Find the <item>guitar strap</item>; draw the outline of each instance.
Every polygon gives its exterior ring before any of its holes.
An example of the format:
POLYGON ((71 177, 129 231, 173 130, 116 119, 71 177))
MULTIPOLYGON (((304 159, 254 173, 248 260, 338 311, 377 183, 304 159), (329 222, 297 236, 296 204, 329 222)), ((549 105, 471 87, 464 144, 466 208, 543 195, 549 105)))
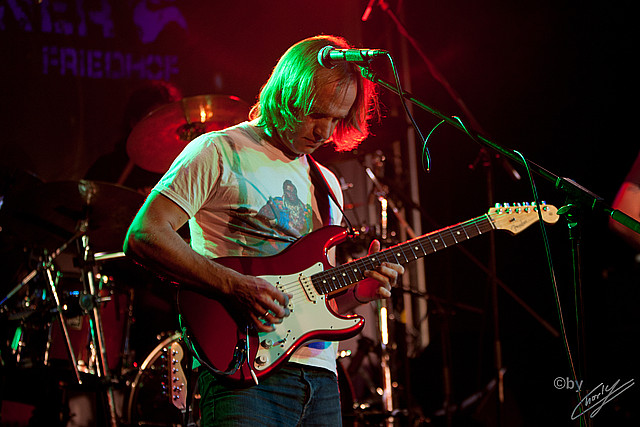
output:
POLYGON ((307 155, 310 167, 310 173, 311 179, 314 185, 316 199, 323 224, 324 225, 331 225, 330 208, 330 199, 336 205, 343 215, 344 220, 346 224, 349 235, 355 235, 356 233, 351 224, 343 209, 321 171, 316 161, 309 155, 307 155))

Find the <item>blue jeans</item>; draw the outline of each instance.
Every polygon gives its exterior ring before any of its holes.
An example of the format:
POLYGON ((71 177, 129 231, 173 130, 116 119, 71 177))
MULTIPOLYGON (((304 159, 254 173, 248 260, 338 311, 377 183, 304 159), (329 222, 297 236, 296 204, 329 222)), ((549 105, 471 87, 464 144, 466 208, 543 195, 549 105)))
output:
POLYGON ((276 427, 291 426, 322 426, 341 427, 342 421, 338 384, 335 374, 324 369, 290 363, 285 365, 277 372, 268 378, 261 380, 259 385, 238 389, 229 388, 219 381, 206 369, 199 375, 198 386, 200 395, 201 427, 216 426, 272 426, 276 427))

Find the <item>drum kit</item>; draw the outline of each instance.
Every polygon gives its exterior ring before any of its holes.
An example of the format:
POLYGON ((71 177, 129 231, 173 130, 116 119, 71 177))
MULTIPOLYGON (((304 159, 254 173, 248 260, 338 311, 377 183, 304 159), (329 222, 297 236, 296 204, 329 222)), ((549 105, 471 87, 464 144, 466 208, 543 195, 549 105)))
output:
MULTIPOLYGON (((44 183, 36 179, 10 179, 0 195, 0 246, 5 264, 0 271, 0 312, 2 340, 0 344, 0 363, 5 390, 19 387, 33 370, 61 373, 54 385, 95 393, 102 403, 102 416, 109 425, 143 425, 150 416, 152 425, 175 425, 181 422, 179 410, 174 407, 171 415, 158 410, 160 398, 172 402, 167 382, 169 351, 180 340, 172 321, 166 330, 151 318, 173 319, 171 298, 157 290, 170 288, 154 282, 161 280, 123 255, 122 246, 129 225, 146 196, 133 189, 107 182, 85 180, 44 183), (150 335, 154 345, 137 343, 150 335), (142 330, 140 325, 150 325, 151 330, 142 330), (8 378, 15 378, 18 384, 9 383, 8 378)), ((127 140, 127 156, 139 167, 150 172, 164 173, 187 143, 200 134, 234 125, 247 118, 250 106, 235 96, 203 95, 183 99, 154 110, 136 125, 127 140)))

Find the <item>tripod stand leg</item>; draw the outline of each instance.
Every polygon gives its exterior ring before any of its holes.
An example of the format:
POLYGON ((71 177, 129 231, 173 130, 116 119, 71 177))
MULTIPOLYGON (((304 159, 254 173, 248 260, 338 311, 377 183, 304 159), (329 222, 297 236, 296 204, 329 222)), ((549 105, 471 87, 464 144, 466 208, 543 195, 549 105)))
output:
POLYGON ((71 341, 69 333, 64 317, 60 301, 59 295, 57 291, 57 285, 52 273, 52 265, 51 263, 45 268, 48 284, 55 301, 58 318, 60 322, 61 329, 63 332, 65 339, 66 345, 78 384, 82 384, 82 380, 78 368, 75 353, 71 341))
POLYGON ((90 262, 93 258, 89 246, 88 236, 84 235, 81 240, 80 247, 80 251, 82 255, 82 276, 85 289, 90 294, 89 302, 81 303, 82 308, 90 311, 90 328, 92 340, 96 348, 97 368, 97 373, 106 385, 106 397, 109 414, 109 424, 113 427, 117 427, 117 417, 116 406, 108 363, 104 336, 103 325, 100 312, 100 308, 98 304, 99 290, 96 286, 94 281, 93 270, 90 262))

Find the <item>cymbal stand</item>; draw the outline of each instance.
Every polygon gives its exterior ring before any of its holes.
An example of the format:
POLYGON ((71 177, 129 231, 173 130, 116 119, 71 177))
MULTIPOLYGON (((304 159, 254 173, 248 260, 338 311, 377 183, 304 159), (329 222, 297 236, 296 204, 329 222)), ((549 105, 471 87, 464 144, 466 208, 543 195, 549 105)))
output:
MULTIPOLYGON (((81 276, 85 292, 89 294, 89 298, 81 298, 81 308, 90 314, 90 328, 92 341, 96 349, 96 353, 97 367, 96 372, 99 378, 102 378, 104 383, 107 384, 106 392, 107 404, 109 412, 109 422, 112 427, 117 427, 117 418, 115 402, 109 369, 101 316, 98 303, 99 299, 99 289, 95 286, 93 271, 93 254, 89 242, 89 235, 83 234, 78 242, 78 250, 80 255, 80 259, 82 274, 81 276)), ((86 231, 88 228, 88 220, 83 220, 80 224, 79 228, 86 231)))
MULTIPOLYGON (((35 277, 40 270, 44 270, 49 288, 55 303, 61 329, 64 335, 66 345, 73 367, 76 380, 78 384, 82 384, 82 380, 78 368, 75 353, 70 338, 69 332, 64 317, 59 295, 57 289, 58 277, 54 278, 54 261, 71 243, 79 238, 84 233, 78 232, 70 239, 50 254, 45 253, 43 258, 41 264, 25 276, 18 285, 13 288, 0 302, 0 307, 5 304, 8 300, 25 286, 35 277)), ((45 363, 48 363, 48 356, 45 356, 45 363)), ((50 343, 48 341, 47 346, 47 355, 48 349, 50 343)))

